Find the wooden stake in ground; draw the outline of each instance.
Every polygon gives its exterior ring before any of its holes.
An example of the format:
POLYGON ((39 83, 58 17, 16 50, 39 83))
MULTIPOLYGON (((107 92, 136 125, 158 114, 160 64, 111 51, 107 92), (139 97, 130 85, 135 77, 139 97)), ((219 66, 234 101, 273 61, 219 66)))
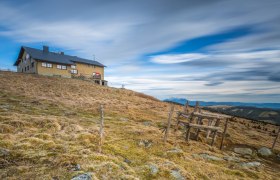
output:
POLYGON ((280 133, 280 126, 279 129, 275 139, 272 146, 272 150, 273 150, 275 146, 280 133))
POLYGON ((167 126, 165 132, 164 139, 164 143, 166 143, 168 136, 169 131, 171 123, 172 116, 174 111, 174 105, 172 105, 170 109, 170 112, 169 113, 167 126))
POLYGON ((198 112, 199 110, 199 101, 196 101, 196 103, 195 107, 194 112, 198 112))
POLYGON ((98 152, 101 153, 102 153, 103 136, 104 130, 104 116, 103 105, 100 105, 100 129, 99 133, 100 137, 98 147, 98 152))
POLYGON ((189 102, 188 99, 184 107, 184 111, 182 112, 186 113, 189 113, 189 102))
POLYGON ((226 132, 228 127, 228 123, 229 119, 227 118, 225 123, 225 127, 223 132, 222 137, 220 148, 221 151, 223 147, 223 145, 224 139, 226 135, 226 132))

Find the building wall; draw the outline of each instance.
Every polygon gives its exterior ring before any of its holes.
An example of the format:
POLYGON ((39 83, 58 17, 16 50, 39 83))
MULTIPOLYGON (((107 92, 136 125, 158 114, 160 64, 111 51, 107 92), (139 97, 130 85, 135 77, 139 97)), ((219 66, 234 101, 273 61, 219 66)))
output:
MULTIPOLYGON (((45 67, 42 66, 43 61, 33 60, 35 59, 29 58, 30 59, 25 61, 27 52, 26 54, 25 50, 21 58, 23 60, 18 64, 17 69, 18 72, 29 73, 36 73, 42 75, 53 76, 57 75, 58 76, 70 78, 73 76, 84 76, 89 78, 93 77, 93 73, 97 73, 101 74, 101 80, 104 80, 104 67, 102 67, 91 65, 80 63, 75 63, 76 65, 77 74, 71 74, 71 69, 72 69, 70 65, 67 65, 67 69, 66 70, 60 69, 57 68, 57 65, 64 65, 62 64, 49 63, 53 65, 52 66, 51 68, 45 67), (33 62, 34 63, 34 67, 32 69, 31 63, 33 62), (27 67, 29 67, 29 71, 28 69, 27 67)), ((49 62, 44 62, 47 63, 49 62)))
POLYGON ((104 67, 102 67, 91 65, 84 64, 80 63, 76 63, 76 68, 78 71, 77 77, 78 76, 82 76, 80 75, 87 77, 92 77, 93 73, 97 73, 101 74, 101 79, 104 80, 104 67))
POLYGON ((26 58, 27 53, 25 52, 24 52, 22 57, 20 58, 22 59, 20 63, 18 64, 17 68, 17 72, 30 73, 37 73, 37 61, 31 58, 27 59, 26 58), (34 66, 32 68, 32 64, 33 62, 34 66))
POLYGON ((53 65, 52 66, 51 68, 41 66, 43 65, 41 64, 45 62, 38 61, 37 66, 37 70, 38 74, 42 75, 53 76, 57 75, 58 76, 64 77, 71 78, 70 67, 71 66, 67 66, 67 69, 66 70, 60 69, 57 68, 57 65, 63 65, 61 64, 49 63, 53 65))

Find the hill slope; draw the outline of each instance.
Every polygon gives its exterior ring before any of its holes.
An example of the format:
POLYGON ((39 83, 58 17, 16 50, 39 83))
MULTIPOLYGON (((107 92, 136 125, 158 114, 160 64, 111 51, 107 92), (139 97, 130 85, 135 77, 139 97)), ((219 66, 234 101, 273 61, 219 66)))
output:
MULTIPOLYGON (((247 158, 238 156, 231 151, 232 147, 245 145, 254 149, 264 145, 270 147, 274 137, 269 135, 277 127, 270 125, 266 125, 267 130, 257 130, 247 126, 248 120, 245 127, 243 119, 239 119, 235 122, 230 122, 228 134, 225 142, 226 148, 224 152, 217 149, 221 138, 218 136, 215 146, 210 148, 204 137, 200 136, 199 141, 191 141, 187 144, 184 140, 183 130, 175 136, 172 130, 167 143, 163 145, 161 127, 165 126, 170 104, 159 101, 149 96, 128 90, 103 87, 85 81, 5 72, 0 72, 0 179, 69 179, 78 174, 89 172, 97 179, 177 179, 181 178, 194 179, 272 179, 279 176, 279 162, 268 159, 257 158, 264 166, 257 168, 244 168, 236 162, 222 160, 216 161, 203 158, 201 153, 216 157, 223 158, 229 156, 236 156, 241 162, 256 161, 253 157, 247 158), (97 153, 99 118, 98 108, 100 104, 104 104, 105 116, 105 141, 102 154, 97 153)), ((175 110, 182 110, 182 106, 176 106, 175 110)), ((279 153, 280 147, 278 143, 276 149, 279 153)))
POLYGON ((205 109, 216 112, 230 115, 245 118, 260 121, 272 123, 280 125, 280 110, 271 109, 267 108, 258 108, 254 107, 238 106, 209 106, 203 108, 205 109))

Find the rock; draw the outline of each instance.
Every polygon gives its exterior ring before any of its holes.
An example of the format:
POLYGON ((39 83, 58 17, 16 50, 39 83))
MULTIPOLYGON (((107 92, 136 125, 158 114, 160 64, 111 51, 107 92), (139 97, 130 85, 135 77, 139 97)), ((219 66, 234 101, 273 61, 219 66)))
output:
POLYGON ((170 153, 179 154, 183 153, 183 150, 179 148, 173 148, 175 149, 168 150, 167 153, 170 153))
POLYGON ((157 174, 159 170, 157 166, 153 164, 149 164, 148 166, 150 170, 150 172, 152 175, 156 175, 157 174))
POLYGON ((238 158, 233 156, 227 156, 223 157, 224 160, 234 162, 238 162, 242 161, 238 158))
POLYGON ((185 179, 178 170, 171 170, 170 174, 171 174, 172 177, 174 177, 174 179, 179 180, 185 180, 185 179))
POLYGON ((238 154, 245 155, 252 155, 253 152, 252 149, 248 148, 234 148, 234 152, 238 154))
POLYGON ((131 164, 131 161, 129 159, 125 158, 124 161, 125 162, 128 164, 131 164))
POLYGON ((218 161, 222 161, 224 159, 211 155, 210 155, 206 153, 202 153, 197 156, 201 157, 206 160, 218 161))
POLYGON ((262 166, 261 165, 261 163, 259 162, 243 162, 245 163, 241 163, 240 165, 245 168, 249 168, 262 166))
POLYGON ((73 166, 72 170, 75 171, 80 171, 81 169, 81 168, 80 164, 77 164, 73 165, 73 166))
POLYGON ((151 147, 153 143, 152 142, 151 140, 140 140, 139 145, 140 146, 145 146, 143 147, 147 148, 151 147))
POLYGON ((2 148, 0 148, 0 157, 3 156, 8 156, 10 154, 9 150, 2 148))
POLYGON ((120 120, 123 121, 128 121, 128 119, 126 118, 121 117, 120 120))
POLYGON ((83 173, 85 174, 81 174, 76 176, 71 179, 72 180, 92 180, 92 176, 91 173, 83 173))
POLYGON ((152 125, 151 124, 151 122, 150 121, 147 121, 143 122, 143 125, 148 126, 152 125))
POLYGON ((271 156, 272 154, 272 152, 269 148, 263 147, 259 149, 258 150, 258 154, 262 156, 271 156))

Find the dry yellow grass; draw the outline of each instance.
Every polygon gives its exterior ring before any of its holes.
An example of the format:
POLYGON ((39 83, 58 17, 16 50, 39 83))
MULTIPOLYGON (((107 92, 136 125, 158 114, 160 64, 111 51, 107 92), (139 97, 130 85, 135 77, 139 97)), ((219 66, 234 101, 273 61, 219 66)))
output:
MULTIPOLYGON (((179 139, 175 140, 174 132, 171 132, 168 142, 164 145, 162 139, 163 135, 160 129, 166 124, 169 107, 168 103, 161 102, 154 98, 146 95, 128 90, 104 87, 80 80, 56 78, 5 72, 0 72, 0 147, 9 151, 8 155, 0 155, 0 179, 50 179, 54 178, 63 179, 71 179, 74 175, 86 172, 92 172, 97 179, 172 179, 170 172, 174 170, 179 171, 181 175, 188 179, 277 179, 280 174, 279 164, 269 159, 256 159, 265 166, 255 169, 244 169, 236 163, 224 161, 218 162, 206 160, 193 156, 193 154, 206 153, 220 157, 231 155, 231 148, 237 144, 249 146, 253 148, 264 146, 270 147, 274 137, 268 134, 277 127, 267 125, 268 131, 254 129, 243 124, 244 119, 239 119, 235 122, 230 123, 225 151, 221 151, 217 148, 220 141, 219 136, 214 147, 210 147, 202 135, 199 142, 192 141, 188 144, 184 141, 183 134, 178 134, 179 139), (104 104, 105 114, 105 141, 102 154, 97 153, 99 119, 98 108, 100 104, 104 104), (138 145, 141 140, 152 142, 152 146, 148 148, 138 145), (157 166, 159 170, 157 174, 151 174, 149 166, 151 164, 157 166), (176 147, 184 151, 179 153, 172 153, 168 151, 176 147), (77 164, 81 165, 81 171, 71 170, 77 164)), ((276 147, 276 153, 280 150, 279 142, 276 147)), ((181 106, 176 106, 175 110, 182 110, 181 106)), ((245 161, 256 161, 255 158, 251 160, 240 158, 245 161)))

